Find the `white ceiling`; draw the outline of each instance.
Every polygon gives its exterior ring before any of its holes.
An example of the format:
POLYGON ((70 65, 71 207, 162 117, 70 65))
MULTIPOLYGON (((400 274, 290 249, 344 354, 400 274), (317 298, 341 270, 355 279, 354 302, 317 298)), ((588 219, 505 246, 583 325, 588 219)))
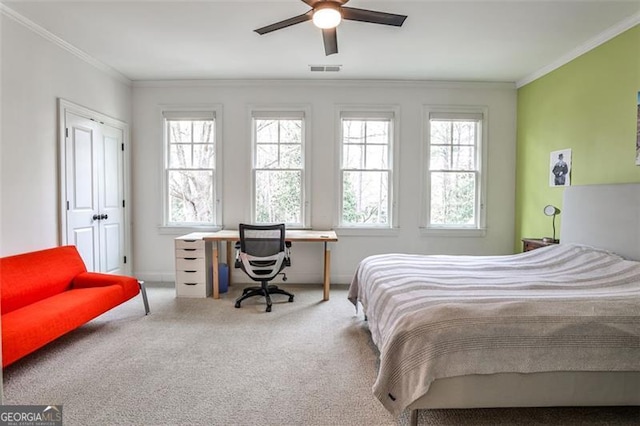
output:
POLYGON ((407 0, 403 1, 351 0, 346 6, 409 15, 402 28, 344 20, 338 28, 338 54, 325 57, 321 33, 310 21, 261 36, 254 29, 304 13, 310 8, 300 0, 114 1, 2 1, 4 13, 35 28, 41 27, 98 61, 112 68, 130 80, 193 79, 299 79, 322 78, 349 79, 440 80, 521 82, 597 44, 640 21, 640 0, 565 0, 547 1, 535 0, 461 1, 407 0), (311 73, 308 65, 343 65, 339 73, 311 73))

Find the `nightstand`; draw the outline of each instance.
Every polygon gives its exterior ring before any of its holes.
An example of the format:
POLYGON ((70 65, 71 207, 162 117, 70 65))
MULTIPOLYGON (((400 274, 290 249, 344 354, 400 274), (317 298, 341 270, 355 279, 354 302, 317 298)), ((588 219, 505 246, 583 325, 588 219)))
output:
POLYGON ((532 250, 550 245, 557 244, 559 243, 559 239, 554 242, 548 241, 544 241, 543 239, 533 238, 522 238, 523 246, 523 252, 532 250))

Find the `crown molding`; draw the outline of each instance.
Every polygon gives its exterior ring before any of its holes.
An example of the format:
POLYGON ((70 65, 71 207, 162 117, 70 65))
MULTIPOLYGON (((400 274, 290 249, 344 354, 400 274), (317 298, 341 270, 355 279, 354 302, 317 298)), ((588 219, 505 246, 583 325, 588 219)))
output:
POLYGON ((639 12, 613 26, 579 46, 573 50, 562 56, 553 62, 516 82, 516 87, 519 88, 536 80, 568 63, 582 55, 590 51, 639 24, 640 24, 640 12, 639 12))
POLYGON ((127 85, 131 85, 131 80, 113 68, 98 60, 52 33, 46 29, 10 8, 4 4, 0 2, 0 13, 6 16, 47 40, 72 54, 101 71, 121 82, 127 85))
POLYGON ((492 82, 421 80, 391 80, 369 79, 194 79, 188 80, 134 80, 131 85, 135 88, 190 88, 213 87, 263 87, 267 86, 274 87, 349 87, 372 88, 416 88, 461 89, 516 90, 514 82, 492 82))

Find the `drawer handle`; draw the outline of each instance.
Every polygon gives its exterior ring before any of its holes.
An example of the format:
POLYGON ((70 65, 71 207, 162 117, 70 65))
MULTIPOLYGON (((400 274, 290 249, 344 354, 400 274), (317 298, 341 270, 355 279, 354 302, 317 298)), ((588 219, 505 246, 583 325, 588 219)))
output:
POLYGON ((192 243, 198 241, 196 240, 183 240, 184 242, 188 242, 192 243))
POLYGON ((195 273, 199 271, 195 270, 186 270, 183 272, 188 273, 195 273))
POLYGON ((193 286, 199 284, 197 283, 185 282, 184 284, 189 286, 193 286))
POLYGON ((188 257, 190 258, 183 258, 186 260, 195 260, 198 258, 194 258, 188 257))
POLYGON ((196 249, 194 248, 186 248, 183 250, 188 251, 196 251, 196 249))

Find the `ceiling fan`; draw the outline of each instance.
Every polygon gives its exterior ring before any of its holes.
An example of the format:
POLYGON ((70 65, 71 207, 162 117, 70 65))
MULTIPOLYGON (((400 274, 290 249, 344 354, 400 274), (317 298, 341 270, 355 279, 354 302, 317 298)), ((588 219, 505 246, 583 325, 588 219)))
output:
POLYGON ((254 31, 261 35, 277 30, 310 20, 318 27, 322 29, 325 52, 327 56, 338 53, 336 28, 342 19, 395 26, 401 27, 407 16, 370 10, 353 8, 343 6, 350 0, 300 0, 312 7, 308 12, 255 30, 254 31))

